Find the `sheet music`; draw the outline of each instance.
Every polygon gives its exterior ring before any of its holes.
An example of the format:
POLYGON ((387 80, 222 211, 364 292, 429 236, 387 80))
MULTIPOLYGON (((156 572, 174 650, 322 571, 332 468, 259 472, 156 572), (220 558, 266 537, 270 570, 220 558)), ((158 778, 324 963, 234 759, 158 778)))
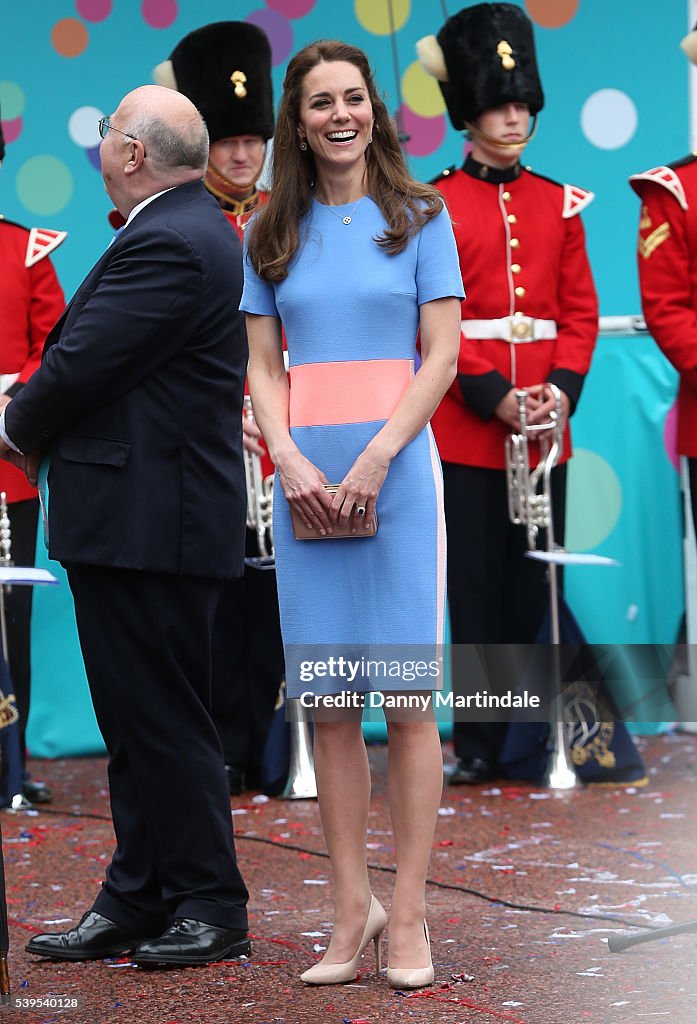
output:
POLYGON ((51 572, 46 569, 42 568, 15 566, 0 566, 0 584, 7 583, 22 585, 58 585, 59 581, 51 572))

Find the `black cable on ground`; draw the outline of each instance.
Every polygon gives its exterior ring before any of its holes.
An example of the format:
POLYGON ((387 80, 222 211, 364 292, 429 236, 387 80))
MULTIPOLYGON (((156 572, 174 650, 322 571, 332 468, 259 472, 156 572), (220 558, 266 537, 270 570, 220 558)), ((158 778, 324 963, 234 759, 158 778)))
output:
MULTIPOLYGON (((559 917, 568 916, 583 920, 596 920, 604 922, 620 924, 626 927, 657 931, 662 929, 653 926, 628 920, 621 916, 578 912, 570 910, 558 909, 518 903, 499 897, 494 897, 475 889, 459 884, 427 879, 426 884, 430 887, 467 894, 490 903, 512 909, 559 917)), ((328 860, 330 855, 325 851, 320 851, 294 844, 282 842, 262 837, 235 833, 235 842, 253 842, 328 860)), ((68 811, 41 807, 40 814, 96 820, 112 823, 111 816, 87 812, 68 811)), ((370 870, 396 875, 396 867, 372 863, 367 863, 370 870)))

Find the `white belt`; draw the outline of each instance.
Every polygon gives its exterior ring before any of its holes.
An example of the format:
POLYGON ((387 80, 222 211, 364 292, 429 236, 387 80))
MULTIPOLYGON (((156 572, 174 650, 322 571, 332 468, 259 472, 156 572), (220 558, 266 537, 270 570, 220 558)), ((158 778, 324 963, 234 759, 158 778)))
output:
POLYGON ((527 343, 543 340, 554 339, 557 335, 557 324, 554 320, 537 319, 527 316, 511 316, 488 320, 462 320, 461 329, 466 338, 476 340, 495 339, 515 343, 527 343))

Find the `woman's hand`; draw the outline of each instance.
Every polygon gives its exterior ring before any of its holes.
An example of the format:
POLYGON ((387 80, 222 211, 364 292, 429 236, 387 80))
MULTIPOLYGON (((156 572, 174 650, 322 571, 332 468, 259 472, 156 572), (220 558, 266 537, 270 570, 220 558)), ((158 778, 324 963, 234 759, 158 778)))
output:
POLYGON ((331 505, 331 498, 323 485, 328 482, 325 474, 310 462, 298 449, 294 449, 277 462, 276 467, 284 494, 289 503, 297 510, 307 528, 318 530, 321 535, 331 534, 333 525, 329 512, 331 505))
POLYGON ((356 460, 342 481, 334 497, 330 511, 330 516, 333 522, 338 522, 343 528, 347 525, 354 507, 358 510, 364 508, 364 513, 357 513, 354 519, 353 532, 357 532, 362 522, 363 528, 371 529, 376 513, 376 504, 378 495, 388 472, 390 460, 385 453, 368 446, 356 460))

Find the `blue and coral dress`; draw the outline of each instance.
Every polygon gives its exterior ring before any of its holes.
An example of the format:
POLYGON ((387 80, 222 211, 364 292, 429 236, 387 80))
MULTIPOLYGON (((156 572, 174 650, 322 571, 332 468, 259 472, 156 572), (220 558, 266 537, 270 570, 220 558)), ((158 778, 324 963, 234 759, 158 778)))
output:
MULTIPOLYGON (((290 378, 289 430, 300 451, 334 483, 340 482, 358 456, 391 415, 414 374, 420 305, 439 298, 464 295, 451 222, 445 209, 427 223, 400 254, 390 256, 373 240, 386 229, 381 212, 369 196, 357 205, 330 208, 315 201, 301 225, 301 244, 284 281, 273 285, 257 277, 246 258, 242 311, 281 318, 286 333, 290 378), (342 217, 352 206, 351 223, 344 224, 342 217)), ((288 695, 336 693, 346 689, 347 677, 334 673, 307 682, 307 672, 300 678, 300 665, 314 656, 320 660, 348 653, 409 659, 409 652, 425 657, 444 641, 446 544, 440 460, 429 424, 393 459, 377 502, 379 530, 373 538, 302 541, 294 539, 288 504, 279 485, 274 494, 274 536, 282 632, 286 653, 288 695)), ((432 674, 412 679, 365 672, 351 682, 355 690, 437 689, 432 674)))

